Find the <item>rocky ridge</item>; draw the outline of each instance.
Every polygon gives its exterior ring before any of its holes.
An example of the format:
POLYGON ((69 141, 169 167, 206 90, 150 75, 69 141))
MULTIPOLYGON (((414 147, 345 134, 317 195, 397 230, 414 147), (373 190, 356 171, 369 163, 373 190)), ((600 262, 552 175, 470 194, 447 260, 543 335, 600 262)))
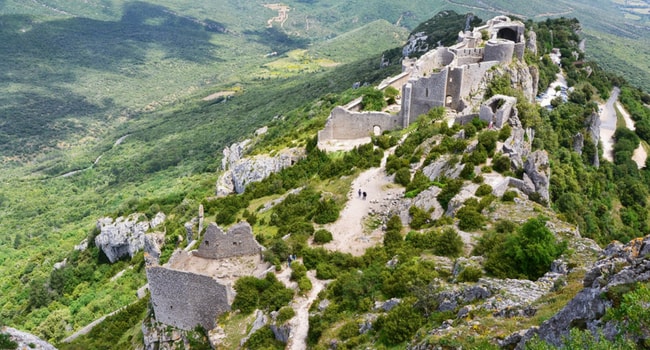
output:
POLYGON ((559 312, 539 326, 526 331, 513 334, 500 343, 504 347, 519 349, 524 349, 526 342, 536 335, 541 339, 554 346, 560 346, 572 327, 581 325, 594 334, 602 333, 607 339, 612 340, 621 332, 623 325, 603 318, 607 310, 613 306, 613 301, 605 297, 612 290, 618 286, 629 286, 637 283, 650 281, 650 235, 635 239, 624 245, 619 242, 613 242, 602 251, 601 257, 586 274, 583 282, 584 288, 559 312))
POLYGON ((109 260, 112 263, 127 255, 132 258, 136 253, 145 247, 145 234, 150 228, 154 228, 163 223, 166 217, 164 213, 160 212, 149 221, 140 219, 146 217, 142 214, 136 213, 132 214, 127 217, 119 217, 115 220, 109 217, 100 218, 97 222, 97 229, 101 232, 95 238, 95 245, 101 249, 109 260))

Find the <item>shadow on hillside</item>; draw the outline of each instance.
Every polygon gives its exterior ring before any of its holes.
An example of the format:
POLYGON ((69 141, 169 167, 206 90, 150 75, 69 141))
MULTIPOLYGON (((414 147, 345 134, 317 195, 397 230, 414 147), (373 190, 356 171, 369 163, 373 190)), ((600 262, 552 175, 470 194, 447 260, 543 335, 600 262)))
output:
POLYGON ((308 39, 288 35, 284 32, 274 27, 270 28, 266 28, 262 30, 252 31, 244 31, 244 35, 249 36, 251 40, 268 47, 270 52, 274 51, 282 54, 295 49, 302 48, 306 48, 309 43, 308 39))
POLYGON ((69 86, 88 75, 104 72, 137 78, 145 68, 153 49, 162 54, 163 59, 173 59, 204 64, 220 60, 215 56, 219 47, 209 41, 214 33, 224 33, 228 30, 220 22, 204 21, 178 15, 164 7, 141 2, 133 2, 125 5, 122 18, 118 21, 103 21, 79 17, 48 21, 40 21, 25 15, 0 15, 0 132, 0 154, 7 156, 23 154, 49 147, 73 132, 78 132, 83 127, 72 122, 71 118, 83 118, 105 112, 114 107, 109 95, 101 106, 88 102, 84 96, 74 92, 69 86))

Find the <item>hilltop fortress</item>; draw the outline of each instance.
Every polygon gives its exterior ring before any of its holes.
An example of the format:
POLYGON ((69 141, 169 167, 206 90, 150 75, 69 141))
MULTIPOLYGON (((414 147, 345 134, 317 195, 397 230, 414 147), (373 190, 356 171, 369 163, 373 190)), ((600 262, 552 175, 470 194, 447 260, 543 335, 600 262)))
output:
MULTIPOLYGON (((361 112, 361 99, 356 100, 345 106, 337 107, 332 111, 324 129, 318 133, 319 144, 323 145, 329 141, 358 139, 379 134, 384 131, 405 128, 415 121, 419 115, 424 114, 434 107, 446 107, 450 115, 476 117, 478 113, 489 71, 497 65, 506 66, 514 62, 522 62, 526 46, 525 27, 521 21, 513 21, 505 16, 498 16, 488 21, 486 25, 459 34, 459 43, 450 47, 439 47, 428 52, 418 59, 405 58, 402 63, 402 73, 386 80, 379 85, 378 89, 382 90, 391 85, 401 91, 401 99, 396 106, 389 106, 388 112, 361 112)), ((529 85, 532 91, 524 95, 532 100, 536 93, 536 74, 532 74, 529 85)), ((534 32, 530 41, 534 43, 534 32)), ((528 46, 535 51, 534 45, 528 46)), ((531 74, 526 70, 525 74, 531 74)))

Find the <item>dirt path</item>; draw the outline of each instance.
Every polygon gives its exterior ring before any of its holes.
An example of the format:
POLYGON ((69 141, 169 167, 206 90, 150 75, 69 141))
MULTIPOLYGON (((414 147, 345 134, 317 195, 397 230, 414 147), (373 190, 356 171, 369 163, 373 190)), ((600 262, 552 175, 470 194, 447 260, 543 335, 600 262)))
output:
MULTIPOLYGON (((633 153, 632 159, 637 165, 639 169, 644 168, 647 157, 648 156, 643 144, 640 144, 638 148, 633 153)), ((625 122, 627 128, 631 130, 635 130, 635 126, 630 114, 626 111, 624 107, 621 103, 617 101, 615 105, 617 110, 619 111, 624 118, 625 122)))
POLYGON ((382 229, 378 228, 367 234, 364 230, 364 221, 371 212, 381 212, 388 204, 392 198, 401 197, 403 193, 403 188, 393 188, 391 179, 384 172, 386 159, 394 149, 385 152, 380 167, 367 170, 360 174, 358 178, 353 181, 351 190, 348 194, 348 201, 339 218, 335 223, 326 225, 326 229, 333 233, 333 241, 323 246, 329 250, 338 251, 358 256, 364 255, 366 249, 380 243, 383 237, 382 229), (359 189, 367 194, 365 199, 357 194, 359 189))
POLYGON ((615 87, 612 92, 608 101, 604 104, 599 105, 601 111, 599 115, 601 120, 600 133, 600 137, 603 148, 603 158, 613 163, 613 148, 614 142, 613 138, 616 127, 617 120, 616 113, 614 109, 614 105, 621 90, 615 87))

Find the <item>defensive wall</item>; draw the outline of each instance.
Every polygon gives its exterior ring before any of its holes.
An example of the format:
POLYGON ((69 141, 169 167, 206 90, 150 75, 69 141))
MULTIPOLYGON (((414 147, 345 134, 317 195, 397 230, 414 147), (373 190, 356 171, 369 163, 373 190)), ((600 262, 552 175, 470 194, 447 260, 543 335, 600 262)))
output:
POLYGON ((523 23, 511 20, 505 16, 497 16, 484 25, 473 30, 459 33, 459 43, 450 47, 439 47, 429 51, 417 59, 405 58, 402 62, 402 73, 397 76, 387 79, 378 86, 381 91, 390 85, 401 90, 398 115, 382 112, 360 112, 360 99, 343 107, 334 108, 327 121, 324 129, 318 133, 319 142, 323 141, 361 139, 388 130, 408 127, 419 115, 425 114, 434 107, 446 107, 459 115, 460 121, 464 115, 476 116, 478 107, 476 97, 482 87, 483 80, 489 70, 497 64, 510 64, 514 59, 523 60, 525 45, 525 27, 523 23))
POLYGON ((326 123, 324 130, 319 131, 318 136, 319 141, 323 141, 335 139, 341 139, 341 140, 362 138, 388 130, 396 130, 404 127, 400 115, 393 115, 383 112, 359 112, 346 109, 342 107, 335 107, 332 111, 326 123))
POLYGON ((229 293, 229 287, 209 276, 157 266, 158 267, 148 267, 146 271, 152 303, 156 320, 183 330, 192 330, 199 324, 207 330, 213 329, 216 325, 216 318, 221 314, 230 310, 230 305, 233 297, 229 293))
POLYGON ((236 280, 242 276, 262 277, 270 267, 262 261, 261 247, 254 238, 250 225, 244 222, 235 225, 226 233, 213 222, 209 225, 197 251, 176 250, 165 267, 154 264, 146 267, 146 271, 154 314, 157 321, 185 330, 192 330, 199 324, 209 331, 216 326, 216 320, 219 315, 230 310, 235 294, 233 287, 236 280))
POLYGON ((252 235, 252 227, 246 222, 241 222, 230 228, 225 234, 222 229, 214 223, 210 223, 206 231, 199 247, 197 251, 193 252, 193 255, 204 258, 211 259, 221 259, 238 256, 261 254, 261 247, 252 235))

